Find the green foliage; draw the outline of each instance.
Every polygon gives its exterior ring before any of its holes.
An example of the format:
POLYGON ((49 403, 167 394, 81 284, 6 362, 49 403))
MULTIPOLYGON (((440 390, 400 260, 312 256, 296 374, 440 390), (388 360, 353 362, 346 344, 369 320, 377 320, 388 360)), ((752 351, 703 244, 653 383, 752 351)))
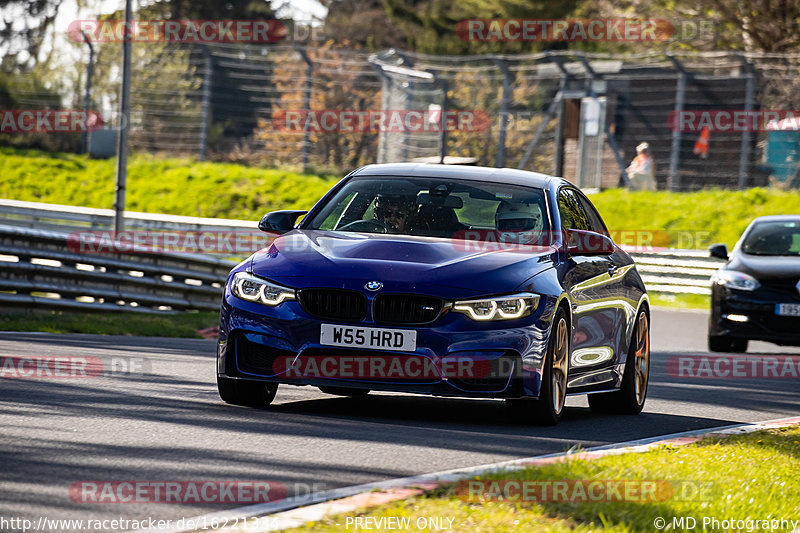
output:
POLYGON ((540 51, 546 49, 567 48, 565 43, 534 41, 471 41, 457 34, 458 22, 468 19, 529 19, 536 20, 570 18, 580 4, 572 1, 546 0, 538 2, 531 2, 523 0, 463 0, 455 3, 445 0, 425 0, 411 3, 400 0, 383 0, 389 18, 403 30, 410 48, 418 52, 434 54, 476 54, 499 53, 509 54, 540 51))
MULTIPOLYGON (((127 210, 206 217, 256 219, 270 209, 310 208, 339 178, 331 175, 316 176, 279 169, 267 169, 227 163, 200 162, 183 158, 162 159, 138 154, 130 159, 127 198, 127 210)), ((744 191, 710 190, 688 193, 654 192, 611 189, 590 196, 612 231, 652 231, 668 237, 668 243, 657 238, 653 245, 669 245, 686 248, 702 248, 714 242, 723 242, 732 247, 752 218, 763 215, 800 213, 800 192, 757 188, 744 191)), ((113 208, 115 164, 114 159, 98 160, 71 154, 0 148, 0 197, 21 200, 104 208, 113 208)))
MULTIPOLYGON (((702 528, 704 518, 716 518, 719 525, 725 520, 755 520, 776 519, 797 520, 800 488, 800 428, 793 427, 720 438, 708 438, 696 444, 679 447, 663 446, 645 453, 613 455, 589 461, 577 459, 510 471, 502 471, 471 479, 476 481, 499 480, 515 480, 534 482, 574 481, 578 483, 622 481, 618 493, 634 501, 609 501, 578 497, 576 501, 551 501, 569 499, 570 494, 581 494, 567 489, 562 497, 536 501, 536 491, 530 492, 527 501, 504 501, 500 498, 480 499, 470 496, 464 485, 450 484, 424 494, 366 510, 332 517, 287 531, 288 533, 340 531, 349 516, 370 517, 369 523, 382 517, 407 517, 413 525, 422 517, 449 517, 452 521, 447 530, 459 533, 537 531, 566 532, 584 532, 599 531, 632 532, 675 531, 672 518, 695 517, 698 531, 702 528), (628 487, 644 487, 645 482, 656 486, 653 497, 639 497, 647 493, 629 492, 628 487)), ((725 527, 726 531, 747 531, 743 522, 743 529, 725 527)), ((720 529, 709 522, 705 530, 720 529)), ((522 499, 525 492, 512 493, 522 499)))
POLYGON ((762 215, 800 214, 800 192, 760 188, 755 188, 743 191, 712 189, 689 193, 655 192, 641 191, 633 192, 623 189, 611 189, 589 196, 611 230, 626 231, 664 230, 669 238, 669 245, 684 248, 703 248, 713 243, 720 242, 733 246, 752 219, 762 215))
MULTIPOLYGON (((0 71, 0 110, 49 109, 64 109, 60 93, 62 88, 57 84, 47 82, 39 71, 22 74, 0 71), (35 105, 31 105, 31 95, 35 95, 36 101, 35 105)), ((37 148, 53 151, 77 151, 80 141, 80 133, 60 133, 55 135, 51 133, 31 131, 24 133, 0 133, 0 145, 14 146, 20 148, 37 148)))
MULTIPOLYGON (((336 183, 336 177, 304 175, 277 169, 265 169, 222 163, 199 162, 189 159, 158 159, 148 156, 133 156, 129 162, 126 210, 192 216, 247 219, 255 220, 271 209, 309 208, 336 183)), ((0 147, 0 197, 22 200, 112 209, 115 184, 115 163, 113 159, 95 160, 82 156, 60 153, 51 154, 32 150, 22 152, 0 147)))

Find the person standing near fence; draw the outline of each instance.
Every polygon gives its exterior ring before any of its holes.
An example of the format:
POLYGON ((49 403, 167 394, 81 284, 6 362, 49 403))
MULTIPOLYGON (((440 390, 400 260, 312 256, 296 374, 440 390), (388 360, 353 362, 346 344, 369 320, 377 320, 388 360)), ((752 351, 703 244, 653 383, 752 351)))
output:
POLYGON ((636 147, 637 155, 626 170, 629 180, 629 188, 632 190, 648 190, 655 191, 657 187, 654 176, 655 170, 653 160, 649 150, 649 143, 643 142, 636 147))

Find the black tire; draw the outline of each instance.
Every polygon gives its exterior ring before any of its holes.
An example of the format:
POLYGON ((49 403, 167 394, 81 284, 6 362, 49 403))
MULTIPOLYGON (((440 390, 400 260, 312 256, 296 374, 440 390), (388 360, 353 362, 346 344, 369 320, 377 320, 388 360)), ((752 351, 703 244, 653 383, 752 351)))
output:
POLYGON ((510 399, 505 402, 515 418, 520 419, 528 423, 553 426, 559 422, 564 409, 569 362, 569 352, 570 341, 569 327, 564 310, 559 307, 554 318, 545 358, 542 376, 542 384, 539 399, 510 399))
POLYGON ((649 380, 650 358, 650 338, 649 317, 645 309, 640 309, 638 314, 624 371, 620 390, 616 392, 592 394, 588 395, 589 406, 594 413, 601 413, 636 415, 641 412, 645 403, 649 380))
POLYGON ((319 389, 322 393, 340 396, 345 396, 355 398, 361 398, 365 397, 369 394, 370 390, 366 389, 355 389, 343 387, 329 386, 320 386, 319 389))
POLYGON ((230 404, 243 406, 263 408, 268 406, 274 399, 276 395, 278 387, 278 383, 271 383, 256 381, 233 379, 221 376, 217 376, 217 381, 220 398, 225 402, 230 404))
POLYGON ((748 339, 735 338, 724 336, 716 336, 708 335, 708 350, 714 352, 733 353, 731 352, 743 353, 747 351, 748 343, 748 339))

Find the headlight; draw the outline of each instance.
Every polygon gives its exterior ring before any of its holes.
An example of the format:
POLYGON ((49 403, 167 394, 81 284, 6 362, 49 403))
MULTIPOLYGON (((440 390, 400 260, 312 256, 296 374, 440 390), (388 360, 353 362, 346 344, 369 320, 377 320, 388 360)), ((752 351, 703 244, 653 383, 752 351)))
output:
POLYGON ((514 295, 487 299, 458 301, 454 302, 452 310, 466 315, 474 320, 481 321, 516 319, 530 315, 538 305, 539 295, 525 293, 514 295))
POLYGON ((231 292, 236 296, 244 300, 255 302, 270 306, 275 306, 287 300, 291 300, 295 299, 295 290, 272 283, 245 272, 239 272, 235 274, 231 284, 231 292))
POLYGON ((741 272, 730 270, 718 270, 711 278, 712 283, 715 283, 729 288, 748 291, 752 291, 760 287, 760 283, 753 277, 747 274, 741 272))

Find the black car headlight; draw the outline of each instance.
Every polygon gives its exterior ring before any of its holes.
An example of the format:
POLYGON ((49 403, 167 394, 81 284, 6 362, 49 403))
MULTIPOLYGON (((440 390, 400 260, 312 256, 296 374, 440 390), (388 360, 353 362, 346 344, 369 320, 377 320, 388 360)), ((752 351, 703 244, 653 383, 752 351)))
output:
POLYGON ((457 301, 453 303, 452 311, 463 314, 474 320, 481 321, 502 320, 517 319, 530 315, 536 308, 540 299, 539 295, 528 293, 522 293, 514 295, 482 299, 457 301))
POLYGON ((757 289, 760 287, 760 283, 753 277, 742 272, 731 270, 719 270, 713 274, 711 278, 712 283, 722 285, 729 288, 747 291, 752 291, 757 289))
POLYGON ((231 292, 237 297, 247 301, 255 302, 270 306, 275 306, 287 300, 294 300, 296 296, 295 290, 272 283, 246 272, 239 272, 235 274, 231 283, 231 292))

